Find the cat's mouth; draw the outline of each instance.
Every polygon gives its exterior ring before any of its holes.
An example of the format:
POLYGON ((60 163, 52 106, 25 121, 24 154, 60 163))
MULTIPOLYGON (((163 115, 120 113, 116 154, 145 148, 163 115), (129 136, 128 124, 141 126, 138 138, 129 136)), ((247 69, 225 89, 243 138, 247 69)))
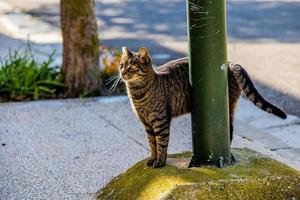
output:
POLYGON ((135 82, 139 80, 139 77, 137 77, 133 75, 132 75, 124 74, 126 75, 122 75, 122 79, 127 82, 135 82))
POLYGON ((121 75, 122 79, 126 81, 128 81, 131 77, 129 75, 125 74, 126 75, 121 75))

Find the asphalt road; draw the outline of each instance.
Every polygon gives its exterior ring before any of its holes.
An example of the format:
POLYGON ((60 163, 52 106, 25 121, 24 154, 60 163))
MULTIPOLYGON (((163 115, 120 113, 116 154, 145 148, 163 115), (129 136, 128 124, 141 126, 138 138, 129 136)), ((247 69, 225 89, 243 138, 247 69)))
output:
MULTIPOLYGON (((228 49, 229 59, 245 65, 261 91, 266 98, 287 110, 290 113, 300 116, 300 71, 300 61, 299 57, 300 45, 300 25, 299 21, 300 15, 300 1, 261 1, 257 0, 251 1, 229 1, 227 3, 227 13, 229 44, 228 49)), ((101 44, 119 49, 125 45, 134 50, 136 50, 142 46, 148 47, 154 60, 155 64, 159 65, 169 60, 187 55, 185 0, 155 0, 151 1, 141 0, 96 0, 96 10, 99 26, 101 44)), ((2 0, 13 5, 26 13, 38 18, 54 26, 59 27, 59 0, 51 0, 47 1, 39 0, 30 0, 25 4, 20 0, 2 0)))

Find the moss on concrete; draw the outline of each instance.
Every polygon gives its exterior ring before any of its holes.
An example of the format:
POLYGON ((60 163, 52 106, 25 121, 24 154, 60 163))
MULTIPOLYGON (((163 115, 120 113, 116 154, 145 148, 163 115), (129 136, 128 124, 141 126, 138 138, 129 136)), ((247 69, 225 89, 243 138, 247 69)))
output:
POLYGON ((113 179, 108 185, 97 193, 97 198, 102 200, 109 199, 127 200, 128 199, 152 200, 159 199, 229 199, 252 199, 261 199, 271 198, 288 199, 293 197, 300 198, 300 173, 289 167, 283 164, 249 150, 243 149, 234 149, 233 152, 238 162, 237 164, 220 169, 215 167, 185 168, 191 156, 191 153, 187 153, 169 155, 167 164, 164 168, 155 169, 146 167, 144 163, 146 161, 141 161, 136 164, 126 172, 113 179))
POLYGON ((215 181, 185 185, 179 185, 170 190, 162 199, 167 200, 190 199, 201 199, 205 200, 210 199, 263 199, 298 199, 300 196, 300 178, 296 176, 280 176, 276 177, 272 176, 273 177, 262 178, 240 179, 234 179, 215 181))

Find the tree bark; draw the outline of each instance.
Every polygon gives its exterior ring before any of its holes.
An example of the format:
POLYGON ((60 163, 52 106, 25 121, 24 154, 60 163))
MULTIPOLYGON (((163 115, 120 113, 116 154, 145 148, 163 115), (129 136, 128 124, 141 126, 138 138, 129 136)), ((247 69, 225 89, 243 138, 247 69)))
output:
POLYGON ((67 89, 67 97, 76 97, 88 93, 92 95, 96 95, 100 94, 100 84, 99 51, 99 42, 95 12, 95 0, 61 0, 61 27, 63 39, 63 56, 62 73, 67 89))

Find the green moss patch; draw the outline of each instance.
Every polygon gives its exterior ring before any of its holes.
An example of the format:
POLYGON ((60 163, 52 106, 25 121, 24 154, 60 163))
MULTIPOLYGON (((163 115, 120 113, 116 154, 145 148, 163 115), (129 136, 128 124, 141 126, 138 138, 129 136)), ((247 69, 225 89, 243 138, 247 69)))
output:
POLYGON ((209 166, 197 168, 185 168, 192 154, 188 153, 169 155, 167 165, 160 169, 149 168, 145 166, 145 161, 140 161, 132 167, 126 172, 113 179, 108 185, 97 193, 97 198, 102 200, 109 199, 127 200, 128 199, 152 200, 159 199, 210 199, 262 199, 275 198, 283 199, 300 198, 300 173, 293 169, 281 163, 246 149, 232 149, 233 153, 237 160, 237 164, 223 168, 218 168, 209 166))
POLYGON ((300 196, 300 178, 295 176, 290 177, 288 176, 280 176, 278 177, 259 178, 243 179, 235 179, 215 181, 210 181, 202 183, 191 184, 187 185, 179 185, 170 190, 162 199, 167 200, 190 199, 201 199, 205 200, 210 199, 298 199, 300 196))

